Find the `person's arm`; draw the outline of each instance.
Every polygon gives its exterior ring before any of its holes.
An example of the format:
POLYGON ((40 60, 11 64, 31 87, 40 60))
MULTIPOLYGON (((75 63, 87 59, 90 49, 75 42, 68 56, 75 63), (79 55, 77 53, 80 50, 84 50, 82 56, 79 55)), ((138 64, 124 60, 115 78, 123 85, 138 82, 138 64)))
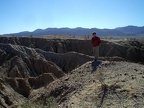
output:
POLYGON ((91 42, 93 46, 94 39, 92 37, 91 42))
POLYGON ((101 39, 99 37, 98 40, 99 46, 101 43, 101 39))

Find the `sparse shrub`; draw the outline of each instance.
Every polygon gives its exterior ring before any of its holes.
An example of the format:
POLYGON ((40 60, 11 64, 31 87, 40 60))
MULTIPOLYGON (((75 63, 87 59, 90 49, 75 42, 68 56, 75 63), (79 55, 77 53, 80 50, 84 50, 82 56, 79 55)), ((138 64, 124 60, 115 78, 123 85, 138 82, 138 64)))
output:
POLYGON ((90 39, 90 35, 86 36, 84 36, 85 41, 86 40, 89 40, 90 39))
POLYGON ((110 40, 112 40, 114 38, 110 36, 110 37, 107 38, 110 40))
POLYGON ((56 101, 54 97, 50 97, 46 99, 45 105, 39 105, 33 102, 29 101, 26 102, 21 105, 22 108, 58 108, 58 103, 57 105, 56 101))
MULTIPOLYGON (((35 103, 30 102, 32 101, 28 101, 24 103, 20 106, 23 108, 40 108, 40 106, 35 104, 35 103)), ((43 108, 44 108, 44 107, 43 106, 43 108)), ((45 108, 46 108, 46 107, 45 106, 45 108)))
POLYGON ((48 107, 49 108, 57 108, 57 106, 58 106, 55 98, 54 97, 50 97, 46 99, 46 104, 48 107))
POLYGON ((90 35, 89 36, 88 34, 87 39, 90 39, 90 35))
POLYGON ((72 36, 73 39, 75 39, 75 36, 72 36))
POLYGON ((30 35, 30 38, 34 37, 32 36, 34 35, 30 35))
POLYGON ((129 41, 136 41, 137 39, 138 38, 130 37, 126 39, 129 41))

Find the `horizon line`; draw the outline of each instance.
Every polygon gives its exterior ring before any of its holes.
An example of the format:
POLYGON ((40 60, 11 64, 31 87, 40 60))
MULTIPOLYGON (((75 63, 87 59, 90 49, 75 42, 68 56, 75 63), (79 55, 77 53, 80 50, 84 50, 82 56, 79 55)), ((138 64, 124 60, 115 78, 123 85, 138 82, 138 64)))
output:
POLYGON ((26 32, 33 32, 37 30, 41 30, 52 29, 61 29, 65 28, 70 29, 82 28, 87 29, 110 29, 110 30, 124 27, 131 27, 129 26, 134 27, 144 27, 144 26, 140 26, 130 25, 126 25, 128 26, 124 26, 112 28, 101 28, 93 27, 89 28, 83 27, 73 27, 75 28, 71 27, 54 27, 42 28, 38 28, 34 30, 30 31, 25 30, 23 31, 18 32, 8 33, 0 34, 1 35, 12 34, 26 32))

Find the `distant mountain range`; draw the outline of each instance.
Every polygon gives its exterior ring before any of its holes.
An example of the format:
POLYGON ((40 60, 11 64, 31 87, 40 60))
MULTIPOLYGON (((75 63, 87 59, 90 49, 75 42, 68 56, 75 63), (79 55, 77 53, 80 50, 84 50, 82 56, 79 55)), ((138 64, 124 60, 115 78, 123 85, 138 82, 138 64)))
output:
POLYGON ((30 35, 35 36, 51 35, 65 35, 80 36, 84 36, 91 35, 93 31, 97 32, 97 35, 102 36, 144 36, 144 26, 140 27, 136 26, 127 26, 125 27, 120 27, 113 29, 106 29, 90 28, 83 28, 79 27, 75 28, 53 28, 41 29, 37 29, 34 31, 33 32, 25 31, 17 33, 5 34, 2 36, 32 36, 30 35))

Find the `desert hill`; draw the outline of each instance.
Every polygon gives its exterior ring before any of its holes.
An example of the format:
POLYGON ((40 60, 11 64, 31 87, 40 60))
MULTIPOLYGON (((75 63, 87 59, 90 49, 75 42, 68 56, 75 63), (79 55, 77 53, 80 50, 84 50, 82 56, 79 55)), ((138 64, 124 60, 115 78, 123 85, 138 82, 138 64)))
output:
POLYGON ((74 28, 54 28, 38 29, 31 32, 27 31, 25 31, 17 33, 4 34, 4 36, 26 36, 31 35, 35 36, 50 35, 56 35, 58 34, 65 35, 80 36, 91 35, 92 32, 97 31, 97 34, 100 36, 118 36, 122 37, 127 36, 144 36, 144 25, 143 27, 133 26, 127 26, 123 27, 119 27, 114 29, 108 29, 104 28, 106 29, 92 28, 84 28, 80 27, 74 28))
POLYGON ((100 60, 96 62, 93 61, 91 42, 90 40, 66 39, 50 39, 38 37, 0 37, 0 107, 8 108, 9 107, 18 107, 28 101, 33 102, 39 105, 47 105, 47 98, 52 97, 55 99, 57 107, 67 108, 89 107, 89 106, 93 108, 95 106, 100 107, 102 106, 106 108, 107 105, 115 107, 118 105, 122 105, 128 107, 134 106, 139 107, 143 106, 144 94, 143 90, 144 86, 144 65, 143 67, 144 59, 144 45, 142 40, 130 40, 132 41, 125 40, 113 41, 103 40, 100 49, 100 60), (129 100, 126 103, 122 104, 125 100, 129 100), (98 101, 92 101, 94 97, 98 101), (109 97, 105 96, 109 93, 109 97), (112 100, 115 100, 112 105, 112 100))

